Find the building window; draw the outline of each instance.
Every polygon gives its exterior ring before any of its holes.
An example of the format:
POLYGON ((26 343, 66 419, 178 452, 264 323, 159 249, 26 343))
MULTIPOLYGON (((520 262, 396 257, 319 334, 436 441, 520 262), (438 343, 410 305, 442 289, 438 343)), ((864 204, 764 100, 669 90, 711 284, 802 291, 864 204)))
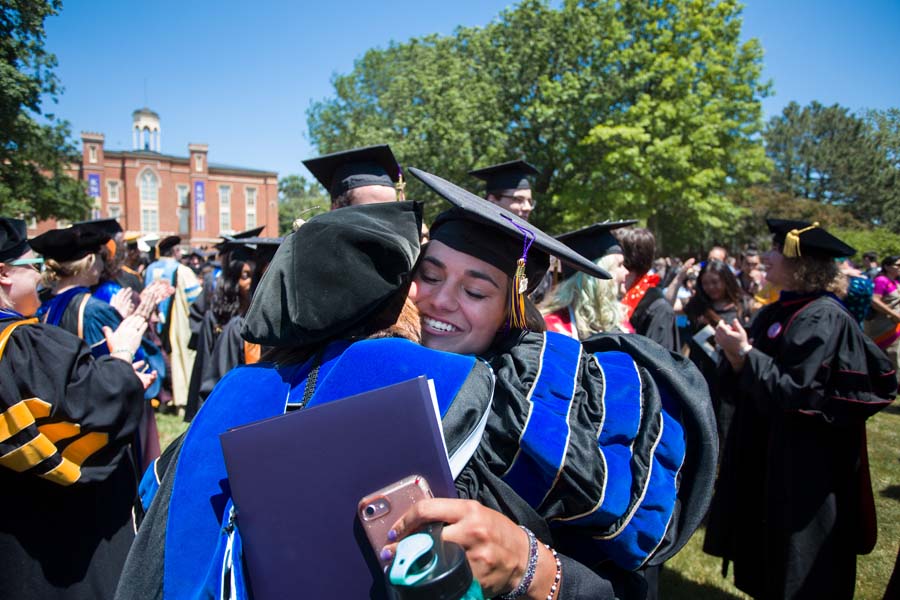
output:
POLYGON ((37 229, 37 221, 35 216, 31 216, 27 221, 28 221, 27 228, 31 230, 37 229))
POLYGON ((197 172, 203 172, 203 154, 194 154, 195 170, 197 172))
POLYGON ((179 228, 179 233, 184 234, 188 234, 189 232, 190 214, 189 203, 189 186, 180 184, 176 186, 178 206, 179 228))
POLYGON ((117 206, 108 206, 108 218, 116 219, 118 220, 121 216, 121 207, 117 206))
POLYGON ((112 203, 116 203, 120 202, 119 189, 119 181, 115 180, 107 180, 108 196, 108 202, 112 203))
POLYGON ((219 195, 219 204, 220 232, 226 232, 231 230, 231 187, 222 185, 218 187, 219 195))
POLYGON ((159 179, 152 170, 147 169, 142 172, 139 179, 140 191, 141 217, 141 229, 146 232, 159 232, 159 202, 158 198, 159 190, 159 179))
POLYGON ((245 229, 251 229, 257 227, 257 188, 253 187, 247 187, 245 190, 245 202, 246 218, 245 229))
POLYGON ((88 145, 89 163, 97 163, 98 157, 97 146, 93 144, 88 145))

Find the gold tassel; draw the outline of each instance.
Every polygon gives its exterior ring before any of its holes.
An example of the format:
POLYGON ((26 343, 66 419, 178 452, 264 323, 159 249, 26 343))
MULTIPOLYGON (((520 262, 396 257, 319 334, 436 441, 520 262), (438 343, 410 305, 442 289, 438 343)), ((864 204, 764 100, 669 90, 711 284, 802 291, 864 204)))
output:
POLYGON ((510 289, 510 309, 509 318, 510 328, 521 329, 526 329, 525 308, 525 299, 524 295, 528 287, 528 280, 525 274, 525 260, 521 258, 517 262, 517 268, 510 289))
POLYGON ((786 235, 782 254, 786 257, 793 258, 801 256, 800 245, 800 235, 819 226, 819 222, 815 222, 811 225, 802 229, 794 229, 787 233, 786 235))
POLYGON ((398 175, 398 181, 394 185, 397 195, 397 200, 401 202, 405 200, 405 188, 406 184, 401 171, 398 175))

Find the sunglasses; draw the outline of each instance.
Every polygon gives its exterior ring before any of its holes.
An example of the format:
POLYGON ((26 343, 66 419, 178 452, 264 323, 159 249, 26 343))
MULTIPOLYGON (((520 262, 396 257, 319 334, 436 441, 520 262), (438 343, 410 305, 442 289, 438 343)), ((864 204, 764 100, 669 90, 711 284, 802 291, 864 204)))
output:
POLYGON ((44 259, 39 257, 32 258, 19 259, 6 263, 10 266, 23 267, 28 267, 33 269, 38 272, 43 272, 44 259))

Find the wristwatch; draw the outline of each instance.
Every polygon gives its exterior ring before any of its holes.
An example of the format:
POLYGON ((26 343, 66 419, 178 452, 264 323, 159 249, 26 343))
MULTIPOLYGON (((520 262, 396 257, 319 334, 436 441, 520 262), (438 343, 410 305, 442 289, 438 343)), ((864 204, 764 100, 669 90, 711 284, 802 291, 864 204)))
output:
POLYGON ((747 343, 739 349, 738 355, 743 358, 746 357, 753 348, 752 344, 747 343))

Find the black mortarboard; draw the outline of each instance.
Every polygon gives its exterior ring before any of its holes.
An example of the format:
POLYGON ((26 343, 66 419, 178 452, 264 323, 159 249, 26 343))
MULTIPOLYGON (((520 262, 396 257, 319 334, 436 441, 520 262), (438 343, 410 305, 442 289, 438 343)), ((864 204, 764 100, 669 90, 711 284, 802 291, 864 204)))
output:
POLYGON ((469 174, 486 182, 486 193, 503 190, 509 190, 530 189, 530 184, 527 177, 539 173, 535 167, 523 160, 517 160, 469 171, 469 174))
POLYGON ((222 248, 222 252, 230 252, 231 260, 256 260, 260 262, 267 263, 271 261, 274 255, 284 238, 249 237, 247 238, 229 240, 223 243, 222 248))
POLYGON ((173 235, 172 236, 168 236, 160 240, 156 246, 158 250, 159 255, 164 252, 168 250, 181 243, 181 237, 173 235))
POLYGON ((385 144, 338 152, 302 161, 305 166, 328 191, 332 199, 337 197, 354 188, 371 185, 391 187, 400 179, 401 169, 389 146, 385 144))
POLYGON ((440 214, 430 228, 430 239, 443 241, 455 249, 484 260, 510 275, 515 272, 517 260, 522 257, 526 236, 532 240, 526 262, 526 269, 530 270, 529 287, 536 286, 549 264, 549 255, 556 256, 565 264, 599 278, 607 279, 611 276, 605 271, 527 221, 437 176, 411 167, 410 172, 425 183, 430 188, 453 205, 452 209, 440 214), (532 270, 527 265, 533 260, 544 266, 532 270), (456 225, 450 224, 462 221, 456 225))
POLYGON ((33 249, 44 257, 60 262, 68 262, 80 259, 88 255, 99 251, 111 238, 108 233, 92 225, 84 224, 62 229, 56 229, 48 231, 28 241, 33 249))
POLYGON ((247 341, 278 347, 307 345, 338 337, 357 328, 397 304, 394 319, 399 315, 419 252, 419 239, 423 206, 415 201, 354 206, 314 216, 295 232, 287 236, 279 247, 253 297, 241 334, 247 341))
POLYGON ((4 218, 0 217, 0 262, 5 262, 9 260, 17 259, 26 253, 30 248, 27 237, 27 230, 25 220, 10 218, 4 218))
POLYGON ((118 233, 123 233, 123 229, 116 218, 107 218, 105 219, 99 219, 83 221, 72 224, 77 226, 88 225, 98 228, 108 234, 113 239, 118 233))
POLYGON ((774 238, 774 242, 782 246, 782 252, 786 257, 809 256, 824 258, 836 258, 852 256, 856 253, 855 249, 829 233, 817 224, 805 221, 778 219, 766 219, 767 225, 774 238))
POLYGON ((261 226, 255 228, 229 235, 222 235, 222 241, 215 244, 214 247, 220 252, 226 252, 226 246, 231 240, 256 237, 265 229, 265 226, 261 226))
MULTIPOLYGON (((558 235, 556 239, 562 242, 588 260, 595 261, 609 254, 624 252, 619 242, 611 232, 616 229, 636 224, 638 220, 623 220, 621 221, 611 221, 593 224, 583 228, 558 235)), ((567 267, 563 269, 563 277, 569 277, 576 271, 567 267)))

